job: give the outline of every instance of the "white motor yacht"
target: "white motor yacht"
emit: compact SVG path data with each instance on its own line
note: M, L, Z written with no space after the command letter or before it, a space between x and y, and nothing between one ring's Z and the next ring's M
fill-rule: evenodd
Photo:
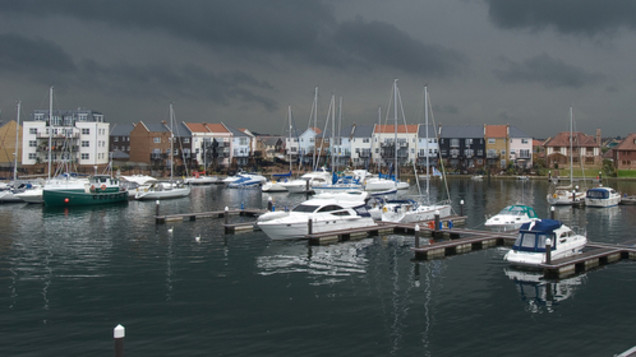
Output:
M257 226L269 237L273 240L298 239L304 237L309 234L309 221L311 221L312 233L319 233L347 229L374 226L376 225L367 208L365 201L361 199L354 199L350 198L313 198L301 203L289 212L269 212L260 216L257 221Z
M550 243L550 255L552 260L568 257L580 253L587 243L587 239L584 235L578 234L558 220L544 219L523 224L520 229L519 234L511 250L505 254L504 260L514 265L534 268L538 268L546 262L546 245Z

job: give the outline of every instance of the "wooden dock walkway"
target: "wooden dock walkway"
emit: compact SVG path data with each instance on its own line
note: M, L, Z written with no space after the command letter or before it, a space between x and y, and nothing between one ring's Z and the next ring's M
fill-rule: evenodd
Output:
M200 218L225 218L231 215L247 216L256 217L266 212L266 210L258 209L230 209L226 210L222 210L190 213L162 215L155 215L155 222L158 224L163 224L167 222L190 221L194 221Z
M455 216L441 221L441 229L430 222L418 222L418 230L415 223L400 223L378 222L374 226L309 234L304 237L310 245L321 245L353 240L363 239L369 237L390 234L411 234L415 236L415 246L413 250L416 259L430 260L500 246L512 246L518 233L498 232L460 228L454 227L465 222L466 216ZM583 253L570 257L554 260L549 264L542 264L536 268L544 272L545 278L562 278L584 272L589 270L625 259L636 260L636 241L620 244L613 244L588 241ZM256 217L268 211L263 209L227 209L223 210L193 213L162 215L157 214L155 218L156 224L163 224L167 222L188 221L194 221L200 218L225 218L224 225L225 235L258 230L256 221L235 223L230 223L228 218L232 215ZM425 244L420 245L421 237L432 237Z

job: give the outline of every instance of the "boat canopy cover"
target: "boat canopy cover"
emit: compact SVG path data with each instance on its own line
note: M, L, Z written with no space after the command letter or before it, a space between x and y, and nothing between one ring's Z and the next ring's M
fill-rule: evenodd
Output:
M498 213L501 214L522 215L526 215L530 218L538 218L538 217L535 211L532 207L524 205L509 205L511 206L507 206Z
M596 199L605 199L609 198L610 193L609 189L602 187L598 187L600 188L595 188L589 189L586 193L586 197Z
M556 229L562 226L562 222L557 220L545 219L525 223L520 227L520 231L528 231L535 232L550 233Z

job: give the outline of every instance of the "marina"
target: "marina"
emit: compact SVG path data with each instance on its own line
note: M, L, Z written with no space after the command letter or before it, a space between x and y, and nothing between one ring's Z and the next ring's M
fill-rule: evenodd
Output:
M568 272L562 278L513 269L502 259L517 234L485 230L485 217L523 199L541 217L550 216L550 207L546 204L547 182L531 180L522 187L517 181L450 179L454 211L463 216L435 231L422 223L417 236L414 224L379 223L376 232L339 232L337 241L314 244L310 240L323 234L296 241L273 241L257 230L226 232L226 225L250 226L272 201L276 211L290 209L306 197L284 193L268 194L255 190L235 190L216 185L193 187L191 197L157 202L131 201L125 205L55 208L22 204L0 205L0 222L6 230L0 244L0 301L3 311L2 355L36 356L42 353L91 355L112 353L112 329L120 324L126 328L125 353L141 356L166 355L245 355L304 354L427 355L488 354L529 356L538 354L581 355L614 355L635 345L630 330L636 319L628 313L636 292L631 283L636 272L633 247L634 206L624 205L601 209L558 207L553 214L570 226L585 229L590 242L583 253L566 261L552 261L548 269L573 266L574 275ZM544 342L539 345L508 332L521 330ZM598 329L598 320L614 320L615 329ZM614 185L620 191L628 191L633 183ZM499 341L496 347L482 342L494 338ZM472 331L457 340L457 331ZM371 347L359 341L375 340ZM566 349L561 349L563 339L568 341ZM431 191L438 195L438 184Z

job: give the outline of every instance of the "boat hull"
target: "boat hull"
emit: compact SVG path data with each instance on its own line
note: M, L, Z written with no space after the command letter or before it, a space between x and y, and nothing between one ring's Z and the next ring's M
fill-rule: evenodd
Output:
M120 203L128 201L128 191L109 192L89 193L80 191L62 190L44 190L43 195L43 201L45 206L54 207L83 206L99 205Z
M299 221L293 222L285 218L281 218L257 223L258 227L269 237L273 240L288 240L305 238L309 233L309 218L305 221ZM351 218L337 219L315 218L312 222L312 233L322 233L340 230L367 227L375 226L376 224L371 217L349 217Z

